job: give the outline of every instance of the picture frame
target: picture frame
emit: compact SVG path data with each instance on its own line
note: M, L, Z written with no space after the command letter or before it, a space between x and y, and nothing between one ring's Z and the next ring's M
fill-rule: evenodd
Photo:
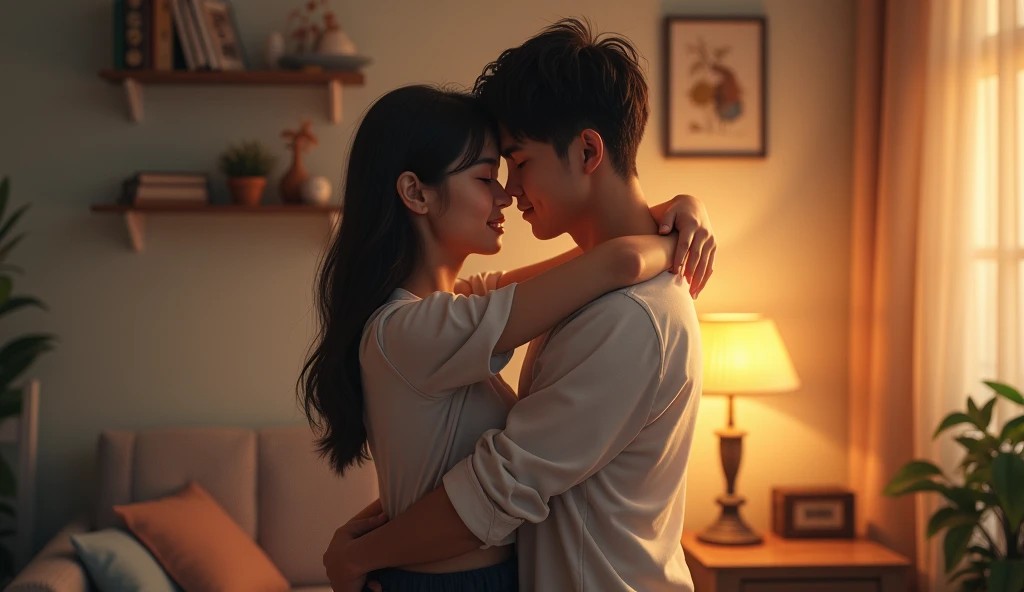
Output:
M853 539L855 532L855 497L853 492L845 488L834 486L804 486L800 487L776 487L772 489L772 530L780 537L792 539L821 538L838 538Z
M224 0L199 0L200 8L208 30L212 38L214 54L221 70L238 71L247 69L244 48L231 5Z
M664 152L667 157L749 157L762 158L767 156L767 21L765 17L669 16L664 19L663 45L664 129Z

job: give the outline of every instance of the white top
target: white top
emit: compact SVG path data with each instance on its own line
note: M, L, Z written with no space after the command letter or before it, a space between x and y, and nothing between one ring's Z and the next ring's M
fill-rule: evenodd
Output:
M438 292L422 299L403 289L395 290L388 302L379 308L365 325L360 352L368 444L377 472L381 500L386 514L392 519L429 492L440 486L443 474L472 452L475 443L486 430L504 427L506 415L516 401L515 393L496 375L510 360L512 352L496 356L490 355L510 315L515 284L494 290L501 273L490 273L462 280L457 290L474 295L467 296Z
M685 480L701 389L702 355L698 321L684 279L665 272L651 281L603 295L532 343L524 365L518 402L508 415L505 428L487 431L471 455L443 477L446 490L462 520L486 545L501 543L517 526L521 591L589 591L693 592L693 586L680 543L683 529Z

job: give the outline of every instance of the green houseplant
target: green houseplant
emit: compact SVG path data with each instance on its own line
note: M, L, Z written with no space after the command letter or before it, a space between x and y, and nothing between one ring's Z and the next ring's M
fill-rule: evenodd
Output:
M943 545L945 568L951 582L958 581L961 589L966 591L1017 592L1024 590L1024 431L1024 414L1011 418L999 432L989 432L995 402L1000 396L1019 406L1024 405L1024 397L1015 389L1003 383L985 382L996 394L981 408L968 396L966 412L955 412L945 417L934 433L935 438L954 426L966 426L970 429L954 439L966 450L955 481L930 462L917 459L900 468L883 492L892 497L919 492L934 492L944 497L947 504L932 515L926 530L929 538L945 530ZM994 534L984 527L985 522L996 525Z
M276 157L258 141L245 141L228 146L220 155L218 161L218 169L228 177L228 184L233 198L236 203L252 206L259 206L267 181L267 177L273 169L276 162Z
M21 415L24 386L16 383L39 355L51 349L55 338L50 334L33 333L12 338L0 347L0 421ZM10 188L9 179L5 177L0 182L0 318L27 307L47 308L40 300L29 296L14 296L12 273L21 273L22 269L8 263L7 259L12 250L25 237L24 232L13 236L14 228L30 205L25 204L7 216L7 207ZM15 474L5 458L0 454L0 537L15 534L16 509L10 501L16 496L17 486ZM5 581L14 575L14 563L12 550L0 544L0 580Z

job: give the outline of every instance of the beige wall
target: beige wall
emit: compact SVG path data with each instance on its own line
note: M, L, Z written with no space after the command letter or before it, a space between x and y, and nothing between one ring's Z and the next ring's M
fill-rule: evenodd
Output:
M804 384L797 394L738 401L738 423L749 431L740 488L750 499L746 514L757 528L767 528L770 485L846 480L846 359L852 72L852 3L848 0L707 0L690 2L529 0L507 3L462 0L337 2L341 20L362 52L374 57L365 87L345 90L345 123L334 127L325 122L321 90L163 87L146 89L146 122L135 126L126 121L122 93L94 75L109 63L109 1L63 0L55 3L5 3L0 9L0 61L10 82L0 94L0 174L12 174L15 203L34 202L25 225L30 235L15 257L29 270L17 286L48 301L51 313L27 313L7 327L16 331L47 329L60 335L60 346L34 369L42 381L38 545L91 496L93 445L100 428L192 424L272 425L301 423L292 390L311 331L310 285L325 224L319 220L166 218L149 220L146 253L137 256L128 249L121 220L88 214L88 205L112 200L120 179L138 169L212 169L216 154L228 141L255 137L280 150L279 131L310 115L321 144L308 156L309 169L339 180L356 116L378 95L400 84L427 81L470 84L484 63L560 16L586 14L601 28L628 34L648 60L654 111L638 161L647 197L654 202L685 190L706 200L721 243L715 278L697 303L699 312L742 310L761 312L776 318ZM665 160L661 155L661 17L668 14L766 14L769 22L770 157L763 160ZM687 525L703 528L715 515L713 499L723 487L713 430L724 422L724 402L709 397L702 405L689 484ZM467 272L530 263L571 246L567 237L547 243L535 242L520 218L510 215L506 251L489 261L471 260ZM238 0L239 21L250 55L258 59L265 34L281 25L291 4L272 0ZM518 379L521 352L508 369L509 380ZM221 178L215 179L219 198L226 198Z

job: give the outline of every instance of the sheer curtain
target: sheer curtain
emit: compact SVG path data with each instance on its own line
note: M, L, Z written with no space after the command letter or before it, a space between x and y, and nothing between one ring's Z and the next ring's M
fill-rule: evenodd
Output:
M851 323L850 398L850 484L858 493L858 531L914 558L920 591L947 589L940 538L927 542L924 529L939 500L933 495L889 500L879 493L900 466L912 458L928 458L953 473L961 453L945 437L936 442L930 437L943 415L964 408L968 392L981 402L992 396L981 380L1000 380L1024 389L1024 317L1022 313L1024 242L1024 0L858 0Z
M1024 366L1022 362L1021 267L1024 262L1024 210L1021 206L1024 191L1024 61L1024 0L931 0L929 10L926 83L919 203L919 220L915 318L915 456L933 459L949 473L955 473L961 451L947 435L935 443L930 436L943 416L955 409L964 409L967 393L984 402L992 396L981 380L999 380L1024 388ZM944 573L940 537L926 544L922 526L940 502L933 496L922 496L916 507L918 536L917 558L924 590L949 590Z

